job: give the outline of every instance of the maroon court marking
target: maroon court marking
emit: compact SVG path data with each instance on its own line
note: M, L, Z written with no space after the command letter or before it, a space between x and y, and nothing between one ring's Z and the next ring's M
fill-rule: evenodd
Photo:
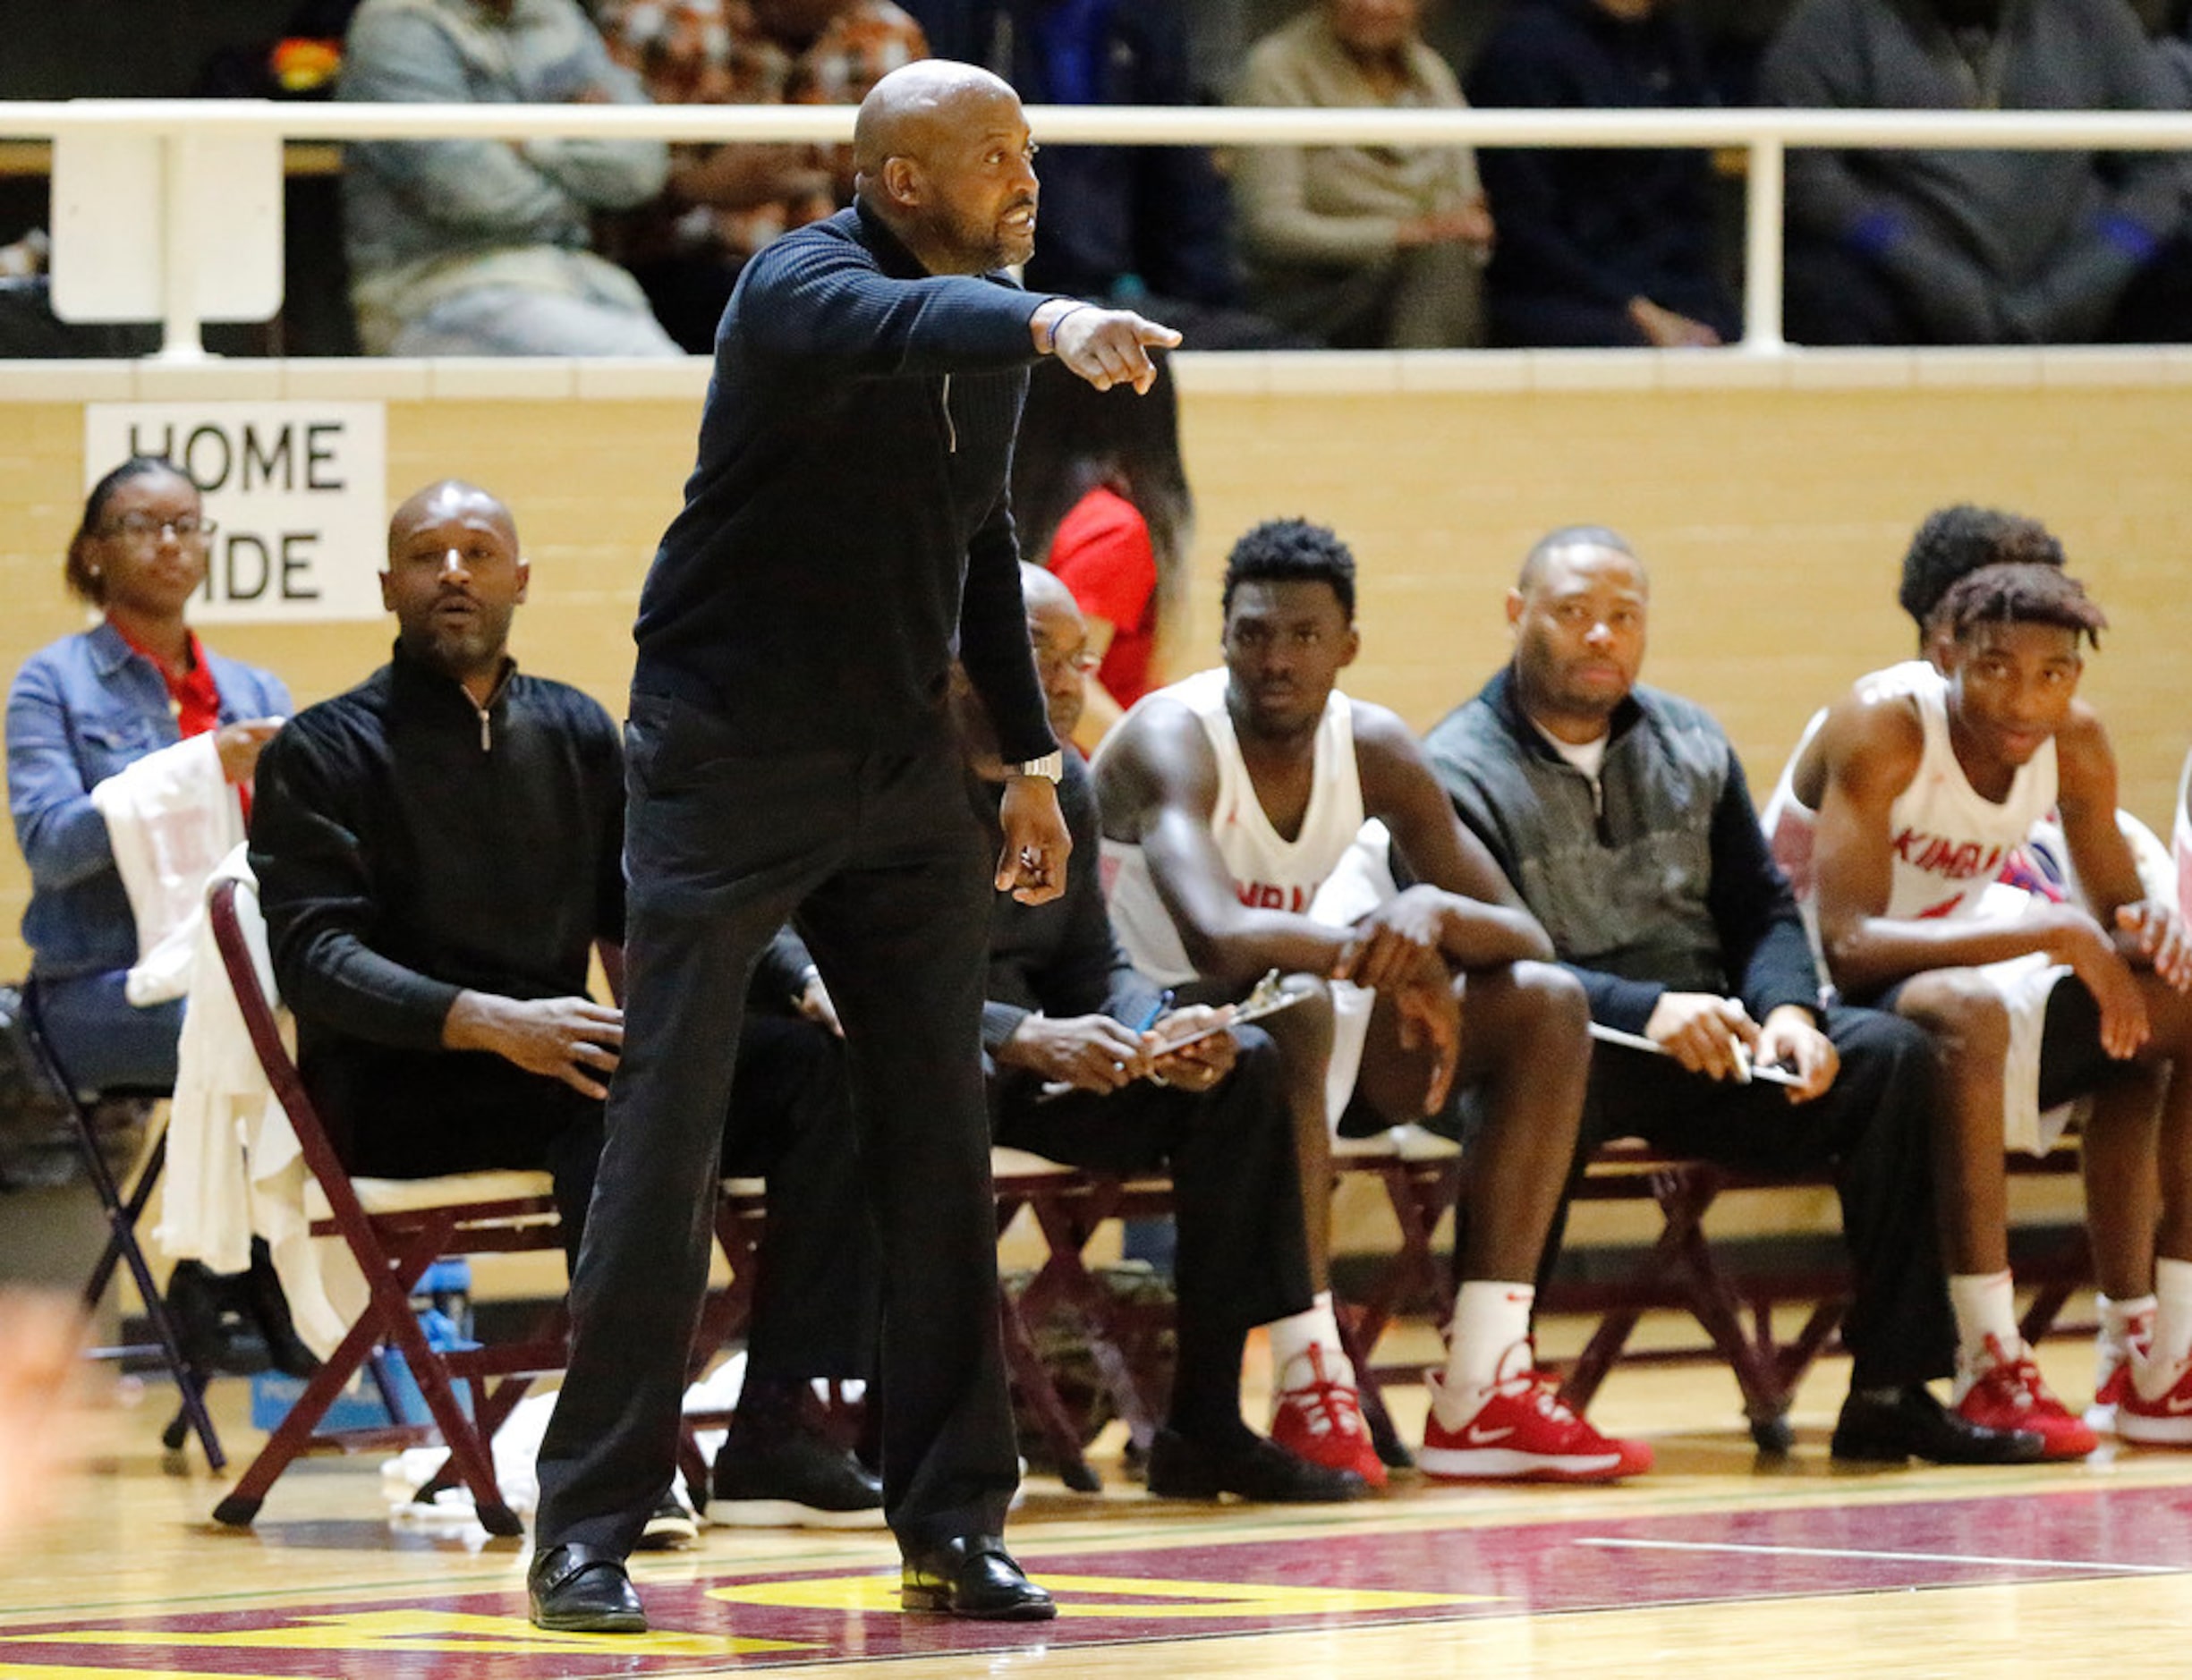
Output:
M1035 1574L1492 1596L1449 1606L1285 1616L1253 1606L1205 1617L1065 1616L1051 1624L1007 1627L894 1614L726 1603L709 1592L780 1578L738 1571L643 1588L652 1624L659 1633L787 1641L794 1649L732 1656L641 1653L604 1639L580 1651L486 1652L341 1648L341 1630L313 1650L112 1643L101 1636L122 1629L197 1633L299 1627L310 1616L408 1610L523 1619L523 1589L434 1595L393 1606L387 1599L102 1621L58 1622L0 1629L0 1666L22 1673L42 1665L387 1680L542 1680L663 1676L814 1663L1459 1619L2077 1578L2063 1564L2091 1564L2093 1575L2192 1567L2192 1489L2094 1489L1856 1507L1803 1507L1396 1533L1319 1532L1275 1540L1158 1545L1133 1550L1073 1553L1024 1539L1021 1552ZM1760 1549L1629 1550L1599 1544L1610 1539ZM84 1642L22 1643L25 1633L81 1631ZM877 1573L816 1570L805 1580Z

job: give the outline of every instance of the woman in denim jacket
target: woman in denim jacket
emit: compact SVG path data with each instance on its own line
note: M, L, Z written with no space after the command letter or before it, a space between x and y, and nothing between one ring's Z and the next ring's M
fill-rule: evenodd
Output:
M133 761L196 734L212 730L225 775L246 806L257 754L292 708L286 688L272 675L208 654L184 622L185 605L205 581L212 529L192 480L166 460L138 455L109 472L91 491L64 565L69 589L105 614L100 624L34 653L13 682L5 713L9 793L18 842L30 867L33 891L23 922L44 1027L72 1082L86 1089L173 1084L183 1007L181 999L139 1008L125 998L124 979L140 955L137 929L92 787Z

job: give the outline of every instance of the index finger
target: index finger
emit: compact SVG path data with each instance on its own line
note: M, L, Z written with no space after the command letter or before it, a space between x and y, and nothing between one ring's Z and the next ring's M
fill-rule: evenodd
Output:
M1729 1031L1747 1048L1754 1048L1760 1040L1761 1028L1748 1014L1743 1004L1737 999L1723 999L1719 1014Z

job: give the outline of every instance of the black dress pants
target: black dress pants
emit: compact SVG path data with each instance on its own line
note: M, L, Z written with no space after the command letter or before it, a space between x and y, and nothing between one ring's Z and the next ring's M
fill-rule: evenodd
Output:
M540 1452L538 1546L580 1543L625 1554L672 1479L688 1349L705 1289L710 1240L709 1204L748 982L760 954L788 915L803 934L843 1019L861 1160L884 1268L880 1372L886 1515L909 1551L1001 1528L1018 1469L999 1341L993 1205L980 1039L992 861L966 803L957 742L940 721L929 740L907 751L749 755L746 742L714 715L679 701L637 696L627 732L627 986L625 1041L608 1103L606 1143L573 1291L573 1360Z
M1139 1082L1112 1094L1076 1091L1039 1103L1040 1079L1008 1069L991 1086L996 1141L1068 1165L1126 1174L1169 1167L1179 1239L1175 1263L1178 1336L1184 1363L1202 1337L1237 1337L1250 1328L1309 1308L1311 1296L1300 1181L1279 1050L1269 1036L1253 1027L1241 1027L1239 1059L1228 1078L1203 1094Z
M1855 1387L1903 1386L1945 1375L1952 1369L1954 1334L1934 1209L1930 1155L1933 1060L1926 1036L1909 1022L1877 1011L1836 1006L1825 1011L1824 1029L1841 1058L1838 1076L1826 1093L1805 1104L1789 1103L1784 1087L1761 1081L1744 1086L1690 1073L1670 1058L1615 1046L1595 1045L1576 1170L1607 1141L1636 1135L1665 1152L1766 1173L1832 1170L1854 1275L1854 1298L1841 1334L1852 1354Z
M765 1178L769 1200L748 1350L751 1370L764 1377L866 1379L872 1375L880 1278L861 1182L842 1045L826 1029L803 1019L754 1013L746 1018L728 1111L722 1125L722 1175ZM568 1257L574 1270L603 1143L603 1104L487 1053L412 1051L363 1047L307 1076L340 1158L357 1175L408 1179L497 1168L550 1173Z

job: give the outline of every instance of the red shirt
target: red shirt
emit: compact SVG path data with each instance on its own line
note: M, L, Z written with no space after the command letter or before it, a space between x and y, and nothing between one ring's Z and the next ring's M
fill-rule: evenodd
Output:
M191 666L189 671L179 673L160 656L136 641L118 622L107 620L131 648L151 663L167 689L171 711L176 719L181 735L186 740L219 726L220 697L208 661L194 632L187 632ZM239 785L238 793L246 818L250 814L249 787Z
M1088 492L1061 521L1050 545L1049 569L1064 583L1084 615L1106 620L1115 631L1097 675L1106 690L1123 708L1131 706L1152 687L1150 667L1156 641L1157 565L1146 522L1132 504L1111 490L1100 487Z

